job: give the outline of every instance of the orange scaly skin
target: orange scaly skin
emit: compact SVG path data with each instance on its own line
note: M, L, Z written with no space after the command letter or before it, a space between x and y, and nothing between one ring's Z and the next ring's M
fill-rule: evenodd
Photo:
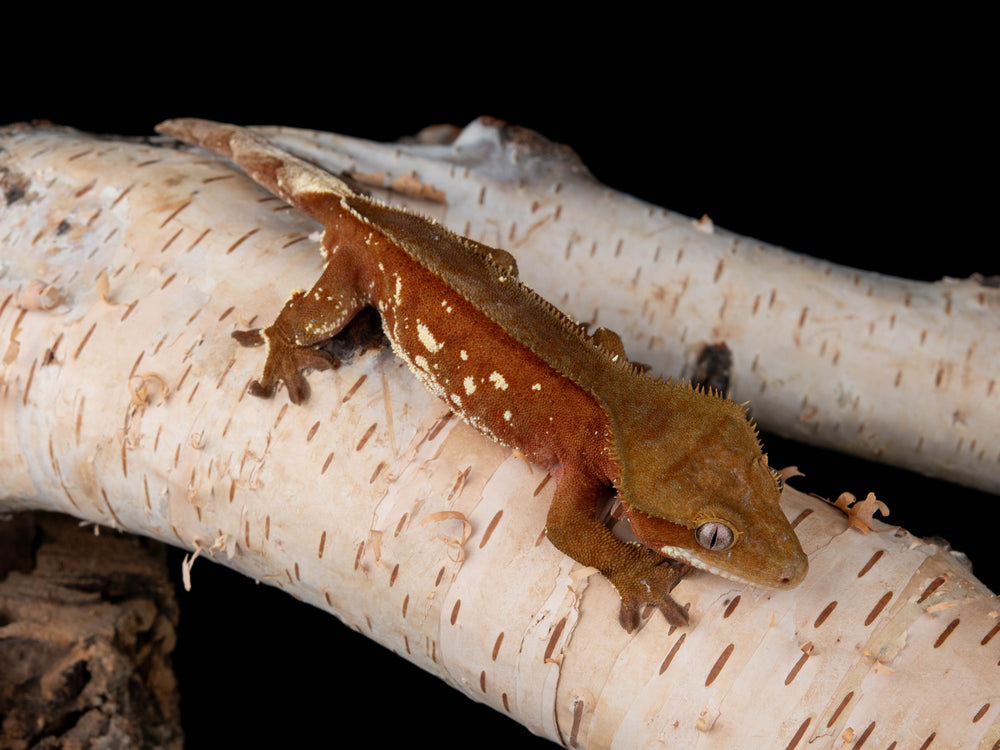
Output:
M464 419L493 439L517 449L551 473L558 483L545 530L552 544L581 563L599 569L621 594L620 622L629 632L637 627L645 604L656 605L674 626L687 622L687 612L670 597L671 589L692 566L753 585L792 587L805 577L808 562L779 504L780 489L742 407L724 397L649 377L628 362L619 337L604 328L589 334L517 280L515 260L507 253L458 236L438 224L355 193L343 181L275 147L247 129L200 120L184 119L164 122L157 130L229 157L264 187L324 224L325 271L311 291L294 293L270 328L233 334L244 345L268 344L263 376L250 387L255 395L269 397L281 380L295 404L309 396L302 370L330 367L334 361L315 346L339 332L363 306L375 306L394 350L421 381ZM610 485L616 489L640 545L621 542L597 517L598 503Z

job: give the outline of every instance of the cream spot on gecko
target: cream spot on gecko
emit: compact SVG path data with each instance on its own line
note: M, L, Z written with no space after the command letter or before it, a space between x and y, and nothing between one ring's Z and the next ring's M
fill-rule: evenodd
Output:
M469 359L468 354L466 350L461 350L460 353L460 358L465 361Z
M504 420L509 422L510 421L512 417L512 413L508 410L504 412L503 416Z
M425 324L418 322L417 326L418 336L421 342L428 351L432 353L435 353L441 349L444 345L437 342L430 330Z
M456 394L451 394L450 398L453 403L461 409L462 403L460 396Z
M532 390L539 391L541 390L541 385L540 383L536 383L531 386Z
M470 376L465 377L463 382L466 394L470 395L475 392L476 386L474 378Z
M501 390L505 390L509 387L504 377L498 372L495 371L490 374L489 379L494 385L497 389Z

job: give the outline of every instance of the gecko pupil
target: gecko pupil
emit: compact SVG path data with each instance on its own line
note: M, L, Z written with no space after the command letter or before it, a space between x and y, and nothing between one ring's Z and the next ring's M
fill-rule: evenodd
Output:
M696 539L701 546L709 550L716 551L721 551L726 549L731 546L735 538L735 536L731 528L720 522L706 522L696 529Z

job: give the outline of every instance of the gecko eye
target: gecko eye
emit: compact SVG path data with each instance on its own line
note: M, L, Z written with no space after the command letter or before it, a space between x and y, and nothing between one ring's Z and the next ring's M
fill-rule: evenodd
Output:
M722 551L728 549L735 542L735 535L733 531L729 526L717 521L711 521L703 524L696 529L696 538L699 544L706 549L714 551Z

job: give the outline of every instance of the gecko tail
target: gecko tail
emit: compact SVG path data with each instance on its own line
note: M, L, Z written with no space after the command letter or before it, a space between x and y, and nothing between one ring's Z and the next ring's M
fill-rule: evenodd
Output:
M245 127L196 118L178 118L166 120L155 127L157 132L202 148L231 160L261 186L317 220L325 223L331 197L339 199L354 197L356 193L344 182L325 170L273 145L266 139Z

